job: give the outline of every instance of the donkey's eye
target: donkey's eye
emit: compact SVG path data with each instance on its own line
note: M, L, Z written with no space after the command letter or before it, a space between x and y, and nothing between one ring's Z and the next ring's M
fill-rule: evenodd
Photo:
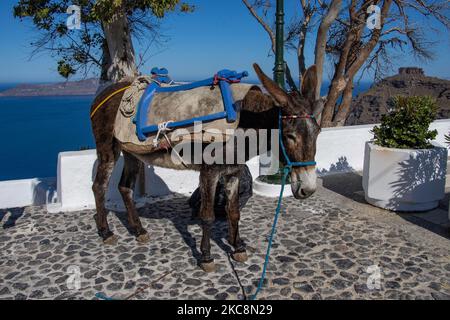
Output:
M287 132L286 137L287 139L295 142L296 140L296 136L294 134L288 133Z

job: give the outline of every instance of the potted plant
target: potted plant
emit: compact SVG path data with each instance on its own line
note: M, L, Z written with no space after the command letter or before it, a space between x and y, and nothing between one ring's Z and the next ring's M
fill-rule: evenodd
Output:
M435 118L437 111L436 101L429 97L396 97L394 101L394 109L382 117L381 124L373 128L374 140L366 143L364 159L363 178L363 186L366 201L371 204L386 209L397 211L424 211L433 209L438 206L439 202L444 196L447 159L447 149L433 141L437 135L437 130L430 131L429 126Z

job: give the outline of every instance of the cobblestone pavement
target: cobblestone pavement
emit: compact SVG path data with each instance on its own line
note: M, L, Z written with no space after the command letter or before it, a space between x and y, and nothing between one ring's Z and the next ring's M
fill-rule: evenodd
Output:
M126 230L125 213L109 214L109 220L112 228L119 237L117 246L104 246L96 234L92 210L73 213L49 214L42 208L35 207L4 214L0 232L0 299L94 299L98 291L122 300L143 286L150 286L132 299L243 299L254 291L261 272L269 232L276 204L274 199L254 196L242 213L241 234L248 245L249 259L247 263L232 262L228 257L229 248L226 243L227 222L219 219L215 226L212 252L216 260L217 272L208 274L198 268L196 262L201 233L197 220L192 219L186 197L175 196L147 206L140 210L143 223L151 235L151 243L140 246ZM450 299L450 240L443 238L439 241L423 241L416 233L417 227L405 221L394 223L388 219L375 219L336 202L324 194L318 194L302 202L291 198L285 200L284 213L280 219L265 286L259 297L263 299ZM376 280L378 265L381 277L378 290ZM169 271L173 272L161 280L154 281ZM76 289L77 280L80 279L80 289Z

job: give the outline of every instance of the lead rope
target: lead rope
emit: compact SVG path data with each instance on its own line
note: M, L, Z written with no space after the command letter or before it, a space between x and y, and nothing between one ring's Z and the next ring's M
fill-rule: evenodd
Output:
M250 298L250 300L256 300L258 294L263 287L266 274L267 268L269 262L271 249L275 233L278 220L281 210L282 200L287 177L293 167L289 166L290 165L284 167L283 172L283 176L281 184L281 189L279 197L275 215L271 231L265 257L264 265L261 277L258 284L256 291Z
M250 300L256 300L258 294L261 290L264 284L267 268L269 262L271 249L276 230L278 219L280 214L284 190L288 174L291 172L293 166L302 166L315 165L316 163L315 161L305 162L291 162L285 148L282 138L282 119L283 117L280 108L279 115L279 144L286 162L287 163L283 169L283 175L281 185L281 189L275 214L274 220L269 238L269 242L267 248L262 274L260 279L255 293L250 298ZM301 117L295 117L298 118L307 118L303 116ZM308 118L313 118L313 116L308 116Z

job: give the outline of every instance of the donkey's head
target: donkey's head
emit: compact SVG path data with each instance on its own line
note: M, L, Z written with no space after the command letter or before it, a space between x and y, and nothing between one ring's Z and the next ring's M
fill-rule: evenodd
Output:
M263 85L274 100L276 105L281 108L282 116L282 137L286 152L291 162L311 162L315 160L317 138L321 128L315 119L322 113L324 102L320 99L316 101L316 91L318 80L316 67L312 66L305 73L302 80L301 93L288 94L282 89L272 80L263 73L259 66L255 63L254 67L257 74ZM314 165L307 166L293 167L290 176L293 195L298 199L304 199L312 195L316 191L317 183L316 169ZM284 161L284 157L280 154L282 161Z

